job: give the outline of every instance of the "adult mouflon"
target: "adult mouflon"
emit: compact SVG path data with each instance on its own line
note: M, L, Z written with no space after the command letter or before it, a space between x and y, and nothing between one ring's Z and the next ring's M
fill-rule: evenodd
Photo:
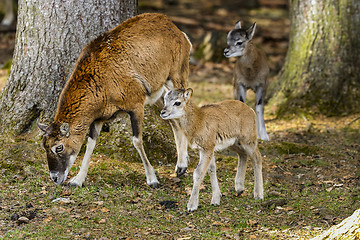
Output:
M139 15L124 22L90 42L81 52L71 76L60 95L54 120L49 126L38 123L39 128L43 131L43 146L46 152L51 179L57 184L62 184L66 179L70 169L78 154L88 132L89 134L86 150L79 173L70 180L70 185L81 186L85 180L91 156L102 127L103 123L115 118L118 113L128 113L131 121L133 136L133 144L141 157L145 170L147 184L153 187L157 187L159 183L154 170L145 153L142 140L142 124L145 104L152 104L158 101L166 90L173 88L186 87L189 73L189 57L191 44L186 35L182 32L164 15L160 14L149 13ZM176 129L177 125L173 125L178 150L184 149L178 156L178 164L181 169L181 163L187 162L187 143L181 132Z

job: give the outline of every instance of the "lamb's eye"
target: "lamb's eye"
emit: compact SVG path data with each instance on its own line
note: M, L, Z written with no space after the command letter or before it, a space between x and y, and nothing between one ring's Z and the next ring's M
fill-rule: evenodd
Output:
M236 42L237 47L238 46L241 46L242 44L242 42Z
M64 147L62 143L61 145L60 145L55 148L55 152L58 153L60 153L64 151Z
M180 106L181 104L182 103L178 101L174 103L174 106Z

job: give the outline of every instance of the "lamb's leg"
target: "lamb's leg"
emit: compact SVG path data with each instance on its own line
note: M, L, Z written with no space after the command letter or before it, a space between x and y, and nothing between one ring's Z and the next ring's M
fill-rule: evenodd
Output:
M262 172L262 160L261 155L257 147L255 147L255 148L252 155L250 155L253 161L254 171L255 180L254 187L254 198L260 200L264 199L263 179Z
M239 80L234 82L234 96L235 100L240 100L240 101L245 103L246 99L246 90L247 90L245 86L243 84L239 83Z
M207 170L210 164L213 154L213 150L209 151L200 150L200 158L199 163L193 174L193 181L194 181L191 195L187 205L187 208L189 212L195 211L198 207L199 199L199 194L200 186L203 180Z
M261 86L256 89L256 108L257 120L257 124L258 138L263 140L265 141L269 141L269 137L266 131L264 117L264 96L265 98L264 90L262 86Z
M97 138L100 134L101 128L103 124L102 122L93 122L90 127L90 131L87 143L86 151L79 171L77 175L70 180L69 185L72 186L81 187L86 178L90 161L91 156L95 147Z
M13 0L6 0L5 3L5 15L1 23L1 25L6 26L10 26L15 20L15 16L13 6Z
M215 157L213 154L208 170L209 176L210 174L210 179L212 187L212 197L211 204L215 206L220 205L221 193L219 186L217 177L216 172L216 166Z
M171 120L170 123L174 134L177 152L177 163L175 168L175 172L176 172L178 177L179 177L184 174L187 170L188 164L188 151L187 153L188 143L187 138L181 130L178 124L175 120Z
M245 183L245 179L247 164L247 154L244 149L240 146L238 145L236 145L231 148L238 154L238 162L237 171L235 179L235 189L238 195L240 195L244 192L245 188L244 181Z
M134 109L135 110L129 112L132 127L133 133L133 137L132 141L140 156L144 166L147 183L150 186L156 189L159 185L154 168L152 166L147 157L143 147L142 132L142 123L144 111L143 106L138 106L138 108Z

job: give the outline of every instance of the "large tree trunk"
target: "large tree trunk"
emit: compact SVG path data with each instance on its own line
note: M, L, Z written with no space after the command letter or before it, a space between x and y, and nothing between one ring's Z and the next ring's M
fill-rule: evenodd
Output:
M137 0L109 0L105 1L97 0L93 1L79 0L20 0L16 38L16 45L9 79L0 97L0 132L11 131L18 134L28 130L32 123L41 114L44 121L52 118L56 109L59 94L72 71L75 63L83 47L92 39L117 25L124 20L135 15L137 7Z
M300 107L316 111L328 115L347 114L360 111L360 37L360 0L344 0L338 1L324 0L290 0L290 18L291 22L290 42L285 64L278 77L278 83L273 86L276 92L269 104L277 106L277 113L281 115L288 112L297 112Z

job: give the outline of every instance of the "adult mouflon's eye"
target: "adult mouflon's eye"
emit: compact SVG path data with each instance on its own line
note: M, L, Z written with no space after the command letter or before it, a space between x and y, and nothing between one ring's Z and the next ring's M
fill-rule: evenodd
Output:
M60 145L55 148L55 152L58 153L60 153L64 151L64 147L62 143L61 145Z
M174 106L180 106L181 104L181 102L178 102L178 101L174 103Z

